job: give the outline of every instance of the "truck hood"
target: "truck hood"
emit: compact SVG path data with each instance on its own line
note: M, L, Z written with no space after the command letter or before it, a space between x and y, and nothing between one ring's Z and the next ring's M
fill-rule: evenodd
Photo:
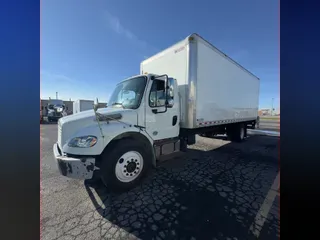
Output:
M79 132L86 127L90 127L94 125L98 125L94 111L95 110L89 110L60 118L58 124L58 142L61 147L71 138L75 136ZM122 115L120 121L125 123L134 125L137 124L137 115L136 111L131 109L113 108L102 108L97 110L97 113L102 114L103 117L107 117L116 118L117 115ZM101 124L107 124L107 121L100 121ZM108 134L106 131L104 134Z
M129 109L109 108L102 108L97 110L97 113L101 114L105 116L112 116L117 114L121 114L122 116L121 121L125 122L130 121L127 123L136 124L137 122L137 113L133 110ZM95 120L95 115L94 110L88 110L82 112L67 116L60 119L60 123L61 125L67 123L82 121L84 121L88 119L93 120ZM134 122L131 121L133 120Z

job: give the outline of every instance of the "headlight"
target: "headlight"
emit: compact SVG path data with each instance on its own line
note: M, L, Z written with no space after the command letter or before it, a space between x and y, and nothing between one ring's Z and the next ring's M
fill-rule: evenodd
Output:
M78 137L74 138L69 141L68 146L71 147L88 148L94 146L97 142L97 138L94 136L81 136L83 137Z

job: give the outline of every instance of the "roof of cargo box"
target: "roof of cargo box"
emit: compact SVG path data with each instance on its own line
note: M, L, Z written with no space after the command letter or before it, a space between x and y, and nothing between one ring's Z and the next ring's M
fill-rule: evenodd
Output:
M215 51L229 60L235 64L239 67L247 72L259 80L261 79L259 78L254 74L234 60L217 48L198 34L197 33L193 33L184 39L174 44L160 52L141 62L141 65L150 61L154 60L154 59L159 57L164 54L164 52L168 50L172 47L184 41L190 41L192 37L203 42L210 47Z

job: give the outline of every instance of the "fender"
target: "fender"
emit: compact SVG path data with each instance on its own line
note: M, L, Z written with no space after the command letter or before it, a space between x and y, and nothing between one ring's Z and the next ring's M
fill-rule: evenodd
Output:
M108 151L110 147L111 148L112 148L114 144L122 139L132 139L136 141L137 142L139 142L147 148L148 148L150 152L152 155L151 164L154 166L156 166L156 155L153 146L153 141L149 136L149 135L145 133L146 132L139 130L141 131L134 131L124 132L115 137L106 147L104 151Z
M114 142L119 140L123 138L132 138L143 143L148 144L153 154L152 164L155 164L155 157L153 149L153 140L142 130L130 124L126 124L119 122L108 122L110 123L103 122L99 122L104 136L105 137L101 136L101 132L97 123L93 124L82 129L74 134L67 142L68 143L72 138L90 135L96 136L98 140L94 146L90 148L77 148L69 147L67 143L63 147L63 152L70 154L76 155L95 156L101 155L103 151L104 151Z

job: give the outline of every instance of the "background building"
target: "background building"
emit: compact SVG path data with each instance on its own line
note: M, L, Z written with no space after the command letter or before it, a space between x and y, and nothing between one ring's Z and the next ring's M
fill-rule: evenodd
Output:
M66 111L68 115L74 114L73 113L73 102L75 102L70 100L68 101L63 101L63 102L66 107ZM44 109L47 105L49 101L49 99L41 99L41 109ZM107 103L100 103L99 101L99 108L103 108L106 107Z

